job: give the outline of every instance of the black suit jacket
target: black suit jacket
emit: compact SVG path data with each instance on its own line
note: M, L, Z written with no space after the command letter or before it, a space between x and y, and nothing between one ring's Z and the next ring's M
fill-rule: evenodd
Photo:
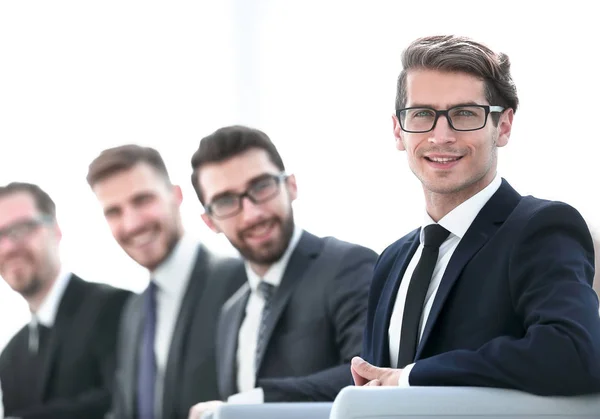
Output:
M198 251L195 265L186 290L172 337L165 374L162 407L162 419L174 419L187 418L190 408L200 402L218 399L215 359L215 333L219 311L224 303L243 283L240 273L244 268L240 260L218 257L210 253L204 246L200 245ZM136 387L137 367L140 339L143 323L143 310L144 293L132 298L126 308L119 336L118 367L112 413L114 419L136 419Z
M376 253L364 247L344 242L330 237L321 239L305 231L290 258L280 285L273 296L271 314L266 327L266 349L260 358L256 386L264 389L265 401L331 401L343 387L351 384L349 364L352 357L360 353L363 329L365 321L367 298L373 266L377 257ZM237 392L237 359L238 335L244 316L250 289L247 283L224 305L220 318L217 339L217 352L219 389L222 400Z
M567 204L520 196L504 179L502 185L482 209L460 242L451 258L441 281L416 354L416 362L408 379L412 386L473 386L511 388L541 395L572 395L600 391L600 318L598 312L598 299L591 286L594 275L594 250L589 230L578 212ZM419 244L419 230L415 230L392 245L383 252L376 266L370 295L367 325L365 332L363 355L366 360L378 366L390 367L388 330L397 292L405 270Z
M6 416L14 416L26 419L57 419L103 418L109 409L115 364L116 343L119 319L126 301L132 294L128 291L111 287L107 285L86 282L76 276L72 275L62 297L56 316L46 356L39 374L39 380L33 391L38 404L31 406L19 406L16 384L20 373L12 367L12 361L20 352L28 350L28 326L23 327L8 344L0 357L0 377Z

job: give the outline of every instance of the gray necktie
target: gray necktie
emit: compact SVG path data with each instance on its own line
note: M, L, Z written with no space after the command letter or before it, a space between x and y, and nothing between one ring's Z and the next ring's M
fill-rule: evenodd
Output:
M276 288L267 282L261 281L257 288L257 292L261 295L264 300L264 306L259 327L255 357L255 374L258 374L259 362L266 345L265 338L266 326L266 322L270 314L272 297Z

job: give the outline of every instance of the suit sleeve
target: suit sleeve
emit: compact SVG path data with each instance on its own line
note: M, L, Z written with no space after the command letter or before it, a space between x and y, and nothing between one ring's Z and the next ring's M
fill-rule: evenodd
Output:
M270 378L259 380L258 385L264 390L265 402L290 401L332 401L342 388L352 384L350 365L352 357L359 355L361 350L363 330L365 324L368 292L371 279L373 266L377 256L372 250L357 246L351 249L344 257L337 274L325 292L330 296L328 311L335 330L335 338L339 353L340 365L303 377Z
M21 412L17 412L16 416L22 419L52 419L56 418L67 419L103 419L110 408L116 363L116 346L118 326L124 305L131 293L123 290L116 290L106 296L102 305L102 311L95 326L97 339L95 340L92 348L95 352L94 356L98 369L98 373L102 383L100 387L85 392L73 399L58 399L40 406L33 407Z
M539 395L575 395L600 391L600 318L598 312L598 300L591 286L594 275L594 252L591 236L584 221L577 211L565 204L552 204L541 209L529 219L514 244L509 263L508 275L514 309L523 320L526 332L522 338L497 337L476 350L455 350L417 361L409 376L410 386L474 386L512 388Z

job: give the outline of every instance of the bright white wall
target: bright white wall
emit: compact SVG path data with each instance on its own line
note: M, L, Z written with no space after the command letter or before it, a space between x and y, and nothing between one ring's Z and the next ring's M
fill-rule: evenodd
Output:
M147 275L124 255L111 238L94 197L84 181L88 163L101 149L131 141L156 147L162 152L174 180L184 186L183 214L187 229L221 252L232 252L223 238L215 236L201 224L199 206L189 182L189 160L200 138L223 125L242 122L265 130L277 144L290 171L298 176L300 196L295 205L297 221L312 232L362 243L378 251L419 224L422 211L421 189L400 152L395 151L390 127L401 50L415 37L431 34L453 33L469 35L509 54L521 101L509 146L500 151L500 173L523 194L563 200L577 207L595 228L600 222L591 185L595 185L598 144L595 109L600 90L594 56L600 34L591 3L584 1L427 2L310 0L266 1L233 0L196 2L59 1L49 2L0 2L0 185L17 179L40 183L56 200L64 236L62 248L66 264L86 279L142 290ZM21 299L0 282L0 347L29 317Z

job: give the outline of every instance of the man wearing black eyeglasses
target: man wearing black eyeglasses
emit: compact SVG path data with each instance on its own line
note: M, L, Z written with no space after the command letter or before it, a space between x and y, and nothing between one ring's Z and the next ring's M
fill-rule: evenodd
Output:
M220 129L201 140L199 148L192 158L192 182L205 211L202 217L210 228L223 234L245 259L247 282L225 305L221 313L217 336L217 364L220 395L223 400L240 401L331 401L344 386L351 383L349 364L351 358L360 352L370 277L376 254L372 250L332 238L319 238L300 228L294 221L292 203L297 197L296 176L286 173L281 157L267 135L258 130L239 125ZM211 406L204 404L193 409L190 416L195 417Z
M0 356L0 378L5 413L8 417L31 418L103 418L110 406L112 382L116 366L116 338L121 312L131 292L104 285L86 282L63 267L59 255L61 231L57 223L55 205L49 195L36 185L25 183L13 183L0 187L0 274L9 286L26 300L31 314L31 322L20 330L10 341Z
M353 359L352 370L356 386L475 386L509 388L541 395L573 395L600 392L600 318L598 314L598 299L591 286L594 275L594 253L591 235L581 215L567 204L520 196L497 172L497 148L507 145L518 100L508 57L470 39L451 36L432 36L414 41L402 54L403 69L399 78L393 128L397 148L405 152L411 169L421 182L425 197L424 224L387 248L375 266L362 358Z

